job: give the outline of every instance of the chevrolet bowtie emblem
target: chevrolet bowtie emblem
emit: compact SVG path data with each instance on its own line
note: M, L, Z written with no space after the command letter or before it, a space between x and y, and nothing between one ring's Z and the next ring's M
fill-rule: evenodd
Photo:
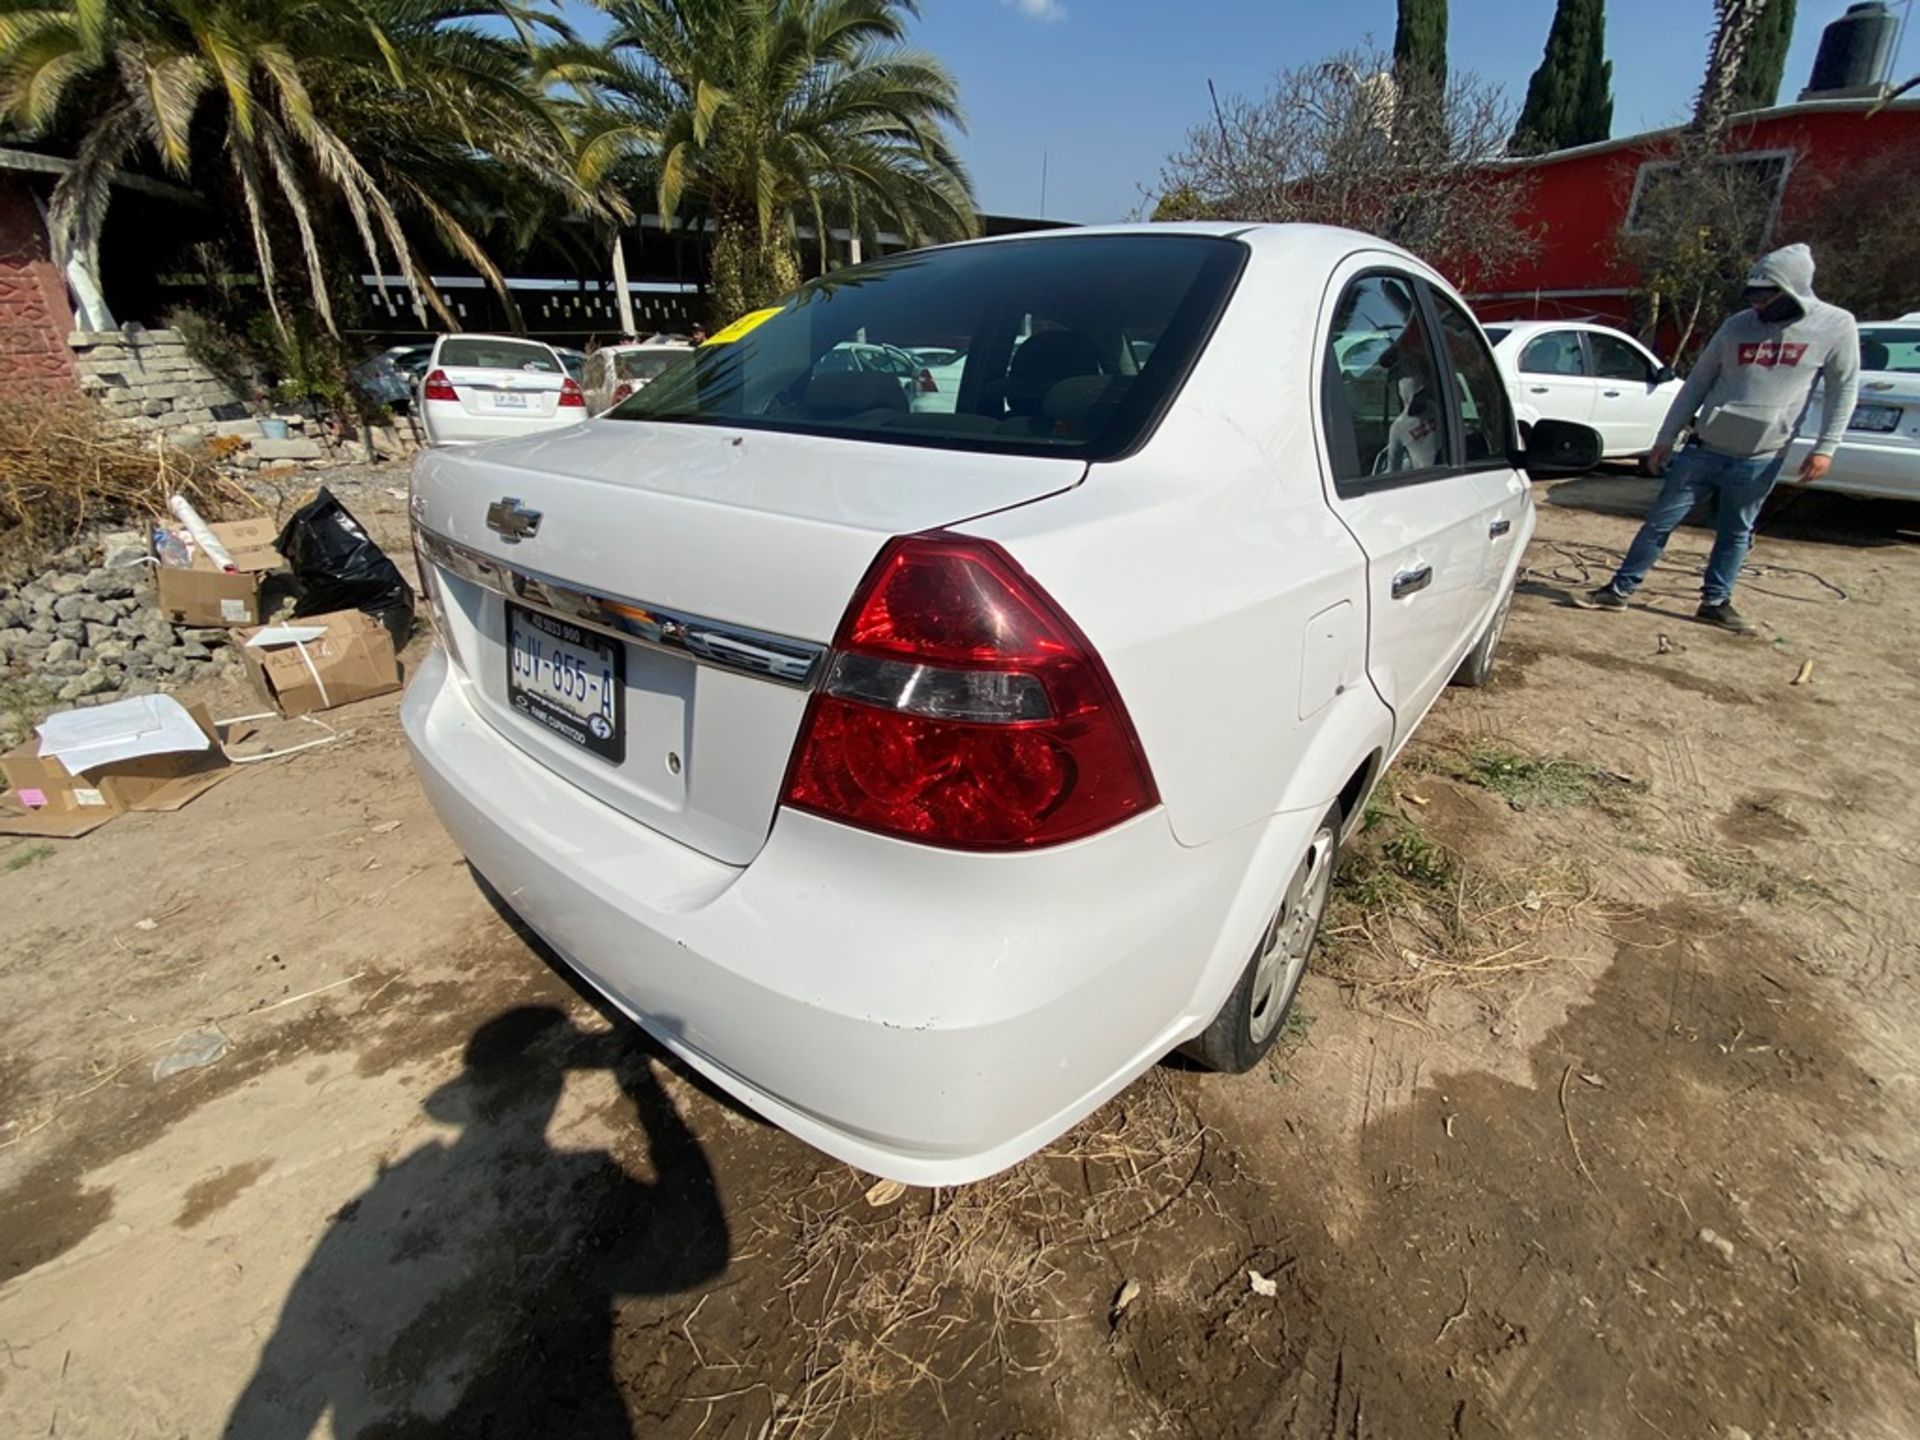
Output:
M516 543L522 539L531 538L536 534L541 520L541 512L523 505L518 498L504 497L488 505L486 517L487 526L509 543Z

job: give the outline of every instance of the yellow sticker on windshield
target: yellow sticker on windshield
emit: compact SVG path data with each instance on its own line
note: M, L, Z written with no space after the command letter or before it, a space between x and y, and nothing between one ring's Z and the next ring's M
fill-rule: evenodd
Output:
M742 316L707 339L702 346L731 343L740 339L765 322L782 311L782 307L776 306L750 312Z

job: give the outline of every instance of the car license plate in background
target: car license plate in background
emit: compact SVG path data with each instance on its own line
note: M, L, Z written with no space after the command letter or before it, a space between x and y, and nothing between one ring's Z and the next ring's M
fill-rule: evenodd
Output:
M624 679L625 647L621 642L558 619L508 604L508 699L513 708L556 735L617 765L624 761L625 729Z
M498 392L492 397L495 408L509 408L526 409L529 405L529 396L522 394Z
M1872 405L1858 405L1851 417L1848 428L1854 430L1878 433L1890 433L1898 429L1902 411L1896 407Z

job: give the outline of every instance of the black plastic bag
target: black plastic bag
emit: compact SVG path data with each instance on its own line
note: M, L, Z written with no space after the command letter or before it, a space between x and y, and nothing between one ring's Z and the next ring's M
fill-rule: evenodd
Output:
M303 592L295 610L296 617L357 608L381 622L392 636L396 651L403 648L412 630L414 594L400 571L336 497L323 485L313 499L292 514L275 545L288 562Z

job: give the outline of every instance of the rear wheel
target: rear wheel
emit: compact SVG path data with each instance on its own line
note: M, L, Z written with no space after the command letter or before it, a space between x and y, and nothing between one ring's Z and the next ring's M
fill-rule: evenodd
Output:
M1211 1069L1234 1073L1250 1070L1271 1050L1292 1005L1325 914L1338 855L1341 814L1338 804L1324 816L1229 999L1208 1028L1185 1048L1190 1057Z
M1451 683L1470 688L1476 688L1486 685L1492 677L1496 655L1512 605L1514 590L1509 587L1480 639L1462 662Z

